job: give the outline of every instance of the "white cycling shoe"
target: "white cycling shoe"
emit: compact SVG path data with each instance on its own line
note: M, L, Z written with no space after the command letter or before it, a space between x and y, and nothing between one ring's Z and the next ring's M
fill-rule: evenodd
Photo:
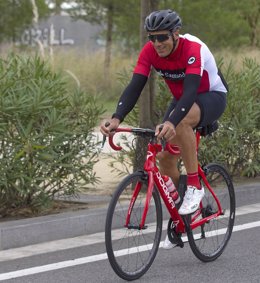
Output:
M187 215L192 213L196 211L199 207L201 201L205 194L203 185L200 190L193 186L187 186L187 189L184 197L183 202L181 206L178 211L180 215Z
M170 249L171 249L176 246L176 244L171 243L168 237L168 234L166 234L166 237L164 242L162 248L167 250Z

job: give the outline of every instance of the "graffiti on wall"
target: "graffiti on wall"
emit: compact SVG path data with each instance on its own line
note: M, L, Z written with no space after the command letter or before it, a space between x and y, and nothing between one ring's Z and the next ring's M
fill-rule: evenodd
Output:
M64 28L56 29L55 29L52 24L50 27L46 28L34 28L26 29L23 33L20 40L19 44L23 45L36 46L37 46L39 41L45 47L58 45L62 46L67 45L74 45L74 40L66 37L65 30Z

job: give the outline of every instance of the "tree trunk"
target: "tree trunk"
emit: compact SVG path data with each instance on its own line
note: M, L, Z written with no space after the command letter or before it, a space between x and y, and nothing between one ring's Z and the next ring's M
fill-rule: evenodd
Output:
M146 128L154 128L153 117L154 96L155 92L155 76L151 73L148 83L143 90L142 94L139 99L139 126ZM141 0L141 10L140 33L140 49L143 47L147 40L147 34L144 28L144 22L146 17L152 10L156 10L158 4L158 0L151 0L149 1L145 0ZM138 170L143 168L143 166L146 156L146 149L149 139L139 138L138 137L136 147L136 152L134 164L134 171Z
M155 126L153 122L153 113L154 103L155 89L156 85L155 84L155 80L156 76L154 71L152 71L150 75L149 81L149 85L146 85L139 100L140 114L139 121L140 127L150 127L150 128ZM145 30L144 29L144 22L146 17L150 12L158 9L159 1L157 0L141 0L141 10L140 33L140 49L144 46L147 41L147 34Z
M139 102L140 112L139 121L140 127L152 127L151 110L150 108L151 104L151 100L149 88L149 85L147 84L144 89L141 96L140 95ZM140 32L140 49L142 48L147 41L147 35L145 30L144 29L144 22L146 17L150 12L150 1L145 0L141 0L141 11Z
M152 69L150 76L149 84L150 92L150 113L153 127L154 126L156 126L156 119L154 109L154 102L156 91L156 73L154 69ZM150 10L153 11L158 10L159 8L159 0L150 0Z
M55 1L55 6L54 11L55 15L61 15L62 10L61 6L64 1L62 0L55 0L54 3Z
M256 47L258 44L259 29L258 31L259 24L258 26L259 13L254 17L256 18L251 18L251 20L248 16L248 22L251 30L250 37L250 44L252 47Z
M105 54L104 69L105 77L106 79L109 73L111 57L112 41L113 22L114 9L113 5L109 5L108 7L107 18L107 24L106 41Z
M244 18L247 22L249 26L250 30L249 38L250 40L250 46L254 47L258 46L259 42L259 28L260 10L260 4L257 3L258 0L256 2L255 0L252 4L255 8L254 12L244 14Z

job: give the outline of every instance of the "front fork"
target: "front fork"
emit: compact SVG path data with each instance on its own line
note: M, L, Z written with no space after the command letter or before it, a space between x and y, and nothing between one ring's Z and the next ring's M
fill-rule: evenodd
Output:
M138 181L133 191L133 193L128 210L125 225L126 228L131 229L136 229L140 230L142 229L146 229L145 222L148 210L152 196L154 186L154 182L151 170L150 172L144 173L144 180L148 180L148 185L147 190L145 203L143 212L140 224L137 226L130 225L130 221L131 215L135 202L142 187L142 181Z

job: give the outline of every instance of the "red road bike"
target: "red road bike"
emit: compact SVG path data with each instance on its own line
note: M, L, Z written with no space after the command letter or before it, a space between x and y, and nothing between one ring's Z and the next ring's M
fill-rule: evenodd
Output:
M141 128L118 128L115 133L124 132L132 133L136 135L150 138L147 150L147 157L143 169L127 176L118 186L112 197L108 208L105 229L105 241L108 258L113 269L118 276L128 281L138 279L147 272L154 260L160 244L163 227L163 209L161 203L162 199L168 212L170 216L167 227L168 236L171 242L182 248L187 240L196 257L205 262L213 261L222 254L231 236L235 218L235 196L232 181L226 169L217 163L213 163L203 166L198 165L198 169L200 180L205 189L205 195L198 210L191 215L183 216L179 215L178 209L182 201L177 206L170 196L163 178L156 164L156 156L159 151L166 150L173 154L179 154L167 143L163 146L156 142L155 131ZM198 149L201 136L205 136L216 130L215 124L195 129ZM178 191L182 200L185 192L185 176L181 175ZM122 150L120 146L114 144L113 136L109 136L109 142L111 147L116 150Z

